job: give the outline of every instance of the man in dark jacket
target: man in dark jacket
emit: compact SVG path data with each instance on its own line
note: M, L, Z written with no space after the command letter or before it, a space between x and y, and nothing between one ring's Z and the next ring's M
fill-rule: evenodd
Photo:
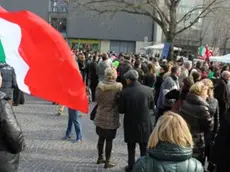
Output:
M7 98L5 93L1 92L0 93L0 121L1 125L0 132L0 172L16 172L18 168L19 164L19 153L23 150L25 146L24 137L22 133L22 131L10 104L6 101L10 100Z
M141 68L141 62L138 58L135 62L134 67L134 71L135 69L138 73L139 77L138 81L142 84L143 84L144 74L143 70Z
M99 80L98 82L97 68L97 64L98 58L96 55L93 57L93 61L89 64L89 73L90 85L89 85L92 92L92 101L95 101L95 96L96 88L98 84Z
M157 102L157 105L158 113L156 117L156 122L159 118L159 117L163 115L164 113L165 112L171 110L172 106L174 102L174 100L170 100L165 98L165 95L169 92L174 89L179 89L179 82L178 78L180 74L180 68L177 66L173 67L172 67L170 76L167 77L163 82L161 86L160 92L159 95Z
M135 163L135 154L136 142L140 145L141 156L144 156L146 153L148 139L151 133L152 129L150 114L151 107L152 109L154 97L153 99L152 89L146 86L141 85L138 81L138 72L134 70L129 70L124 76L127 83L127 87L123 90L120 96L119 109L119 113L125 114L124 119L124 137L128 147L128 166L125 171L131 171L134 163Z
M121 63L120 64L118 68L117 69L118 75L117 80L118 82L122 82L124 88L126 85L124 78L124 74L126 73L133 68L132 64L131 63L131 57L129 56L125 56L124 59L125 60Z
M157 105L157 101L160 94L160 89L162 84L164 80L163 81L163 77L169 70L169 69L168 65L162 65L160 69L160 72L158 77L157 75L155 86L155 96L154 101L155 105Z
M6 95L8 97L12 99L13 98L12 96L13 92L13 88L16 88L17 86L16 78L14 70L12 67L5 63L0 63L0 70L2 77L2 88L1 86L0 91L4 92Z
M214 144L213 148L211 152L212 152L208 168L209 172L229 172L230 153L230 115L230 111L229 109L225 115L224 113L223 117L222 122L216 138ZM214 170L215 169L217 170Z
M221 121L223 116L227 111L230 106L230 95L228 87L228 82L230 79L230 72L226 71L225 70L222 74L222 78L217 81L216 80L216 85L214 91L215 98L218 100L219 104L219 109L220 123Z

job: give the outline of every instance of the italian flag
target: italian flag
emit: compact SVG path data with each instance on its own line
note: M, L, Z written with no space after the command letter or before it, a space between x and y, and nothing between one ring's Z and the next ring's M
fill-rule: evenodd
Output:
M210 50L208 46L203 47L205 46L201 46L199 49L199 55L201 59L205 60L209 60L210 57L214 55L212 51L213 50Z
M8 12L3 9L0 9L0 62L6 63L14 68L18 85L23 92L61 104L73 109L79 110L86 113L88 112L88 103L86 91L86 88L83 81L75 60L70 49L60 33L55 30L52 26L42 19L29 11Z
M205 57L206 48L203 46L202 45L199 49L199 54L201 57Z

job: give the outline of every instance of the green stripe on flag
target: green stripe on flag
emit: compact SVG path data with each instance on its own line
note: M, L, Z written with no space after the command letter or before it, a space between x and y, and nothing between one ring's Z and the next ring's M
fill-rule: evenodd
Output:
M0 41L0 62L4 62L5 64L6 58L5 54L1 40Z

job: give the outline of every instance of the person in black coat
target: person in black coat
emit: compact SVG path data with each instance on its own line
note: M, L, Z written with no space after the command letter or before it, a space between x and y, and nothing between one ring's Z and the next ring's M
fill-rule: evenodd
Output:
M135 70L131 70L124 75L124 76L127 83L127 87L121 92L119 104L119 109L118 107L120 113L125 114L124 119L124 137L128 147L128 166L125 171L131 171L134 163L135 163L135 154L136 142L140 145L141 156L144 156L146 153L148 139L151 133L152 129L150 110L153 105L153 99L152 89L146 86L141 85L138 81L138 74Z
M210 115L212 119L212 126L211 131L209 135L205 135L205 145L206 151L205 149L205 154L209 161L210 155L210 148L212 144L213 143L219 129L219 107L218 100L214 98L214 89L213 82L209 79L203 79L202 81L208 88L208 95L207 102L209 105L209 109Z
M99 80L98 82L97 67L97 59L98 61L96 54L93 58L93 60L89 65L89 75L90 83L90 87L92 94L92 101L95 101L95 96L96 88L98 84Z
M0 172L15 172L18 170L19 162L19 158L20 154L19 153L24 149L25 145L24 136L23 136L21 128L18 122L11 106L8 102L9 98L5 93L1 92L0 93L0 120L1 124L0 135Z
M157 76L155 86L155 95L154 99L155 105L157 105L157 101L159 97L160 93L161 86L163 82L163 78L165 74L169 71L169 66L167 65L162 65L161 67L159 76Z
M193 153L193 157L197 159L204 165L205 161L205 138L204 140L205 135L209 135L211 131L212 125L212 119L209 110L210 107L206 100L208 96L208 87L206 86L201 82L196 82L190 89L189 93L186 98L182 105L179 113L186 121L190 127L194 143Z
M139 76L138 81L142 84L143 84L144 74L143 70L141 68L141 62L138 58L135 62L134 67L133 69L137 71Z
M13 95L13 89L17 87L16 77L14 69L12 67L5 63L0 63L0 71L2 79L2 84L0 90L1 91L5 93L7 97L9 97L12 101Z
M86 61L84 54L79 54L78 59L77 63L78 62L79 69L81 73L83 80L84 81L85 81L86 67L85 61Z
M214 144L212 148L212 152L210 160L208 167L208 171L211 172L229 172L230 153L230 111L229 109L223 116L222 122L219 129L217 136L215 139Z
M133 69L133 67L131 61L131 57L129 56L125 56L124 59L124 61L120 61L120 63L117 69L118 74L117 81L117 82L121 82L123 85L124 88L126 85L126 83L124 79L124 74L128 72L129 70Z
M214 95L216 99L217 99L219 104L219 108L220 122L221 122L223 116L227 111L230 106L230 93L228 87L228 82L230 79L230 72L226 71L225 70L222 74L222 75L221 79L218 79L214 82L216 82L214 91Z

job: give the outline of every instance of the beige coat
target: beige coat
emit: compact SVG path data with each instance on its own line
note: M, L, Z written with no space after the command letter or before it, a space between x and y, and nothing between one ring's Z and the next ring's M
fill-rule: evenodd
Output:
M96 92L96 101L98 105L96 116L94 121L96 126L97 126L104 129L115 129L119 128L120 124L118 109L118 96L120 92L122 89L122 85L121 83L113 82L106 82L104 81L99 83Z

